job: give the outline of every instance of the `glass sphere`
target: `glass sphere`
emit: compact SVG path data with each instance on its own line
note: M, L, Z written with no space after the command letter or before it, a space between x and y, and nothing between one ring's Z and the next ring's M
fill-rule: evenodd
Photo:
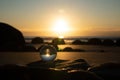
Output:
M52 61L56 58L57 54L57 50L51 45L44 45L40 50L40 56L43 61Z

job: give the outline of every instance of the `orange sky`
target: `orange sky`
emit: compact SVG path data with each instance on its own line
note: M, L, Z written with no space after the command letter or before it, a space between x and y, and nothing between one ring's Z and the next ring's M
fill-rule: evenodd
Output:
M120 31L120 7L120 0L95 0L97 1L91 0L18 0L2 0L0 3L0 12L1 10L0 17L0 21L3 22L7 23L22 31L23 35L26 36L57 36L62 35L67 37L68 36L114 36L119 37ZM67 23L68 31L64 32L54 31L54 26L59 18L57 17L62 17ZM60 26L60 25L61 24L57 25Z

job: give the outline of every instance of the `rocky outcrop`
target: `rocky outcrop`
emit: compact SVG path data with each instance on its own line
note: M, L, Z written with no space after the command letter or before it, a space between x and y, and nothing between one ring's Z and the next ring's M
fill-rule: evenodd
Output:
M17 51L21 50L24 45L25 45L25 41L23 36L21 32L10 25L5 23L1 23L0 21L0 51Z

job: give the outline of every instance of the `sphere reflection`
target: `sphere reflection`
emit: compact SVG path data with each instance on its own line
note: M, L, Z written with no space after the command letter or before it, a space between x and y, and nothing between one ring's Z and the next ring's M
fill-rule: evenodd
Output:
M43 61L52 61L56 58L57 54L57 50L51 45L44 45L40 50L40 56Z

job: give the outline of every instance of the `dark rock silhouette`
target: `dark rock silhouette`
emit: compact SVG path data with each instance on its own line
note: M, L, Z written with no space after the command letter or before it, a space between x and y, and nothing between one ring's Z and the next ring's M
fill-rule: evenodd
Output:
M65 51L72 51L74 50L70 47L66 47L62 50Z
M86 62L86 60L84 59L78 59L76 60L72 61L74 62Z
M73 70L69 71L69 77L70 79L68 80L104 80L102 78L93 73L87 71L79 70L80 71L76 70Z
M111 63L104 63L98 66L93 67L88 70L89 71L93 72L98 75L100 76L105 80L120 80L120 63L115 63L109 62Z
M52 40L52 44L65 44L65 43L64 39L58 38L56 38Z
M78 59L71 62L72 63L67 64L66 69L68 67L72 70L79 70L79 69L83 70L87 70L90 66L87 62L86 60L82 59Z
M120 39L117 39L116 41L116 45L119 46L120 46Z
M92 38L88 40L88 44L95 45L99 45L103 42L98 38Z
M110 39L107 39L103 40L103 45L109 46L113 46L114 45L114 41Z
M62 50L60 51L72 52L85 52L85 50L81 49L73 49L70 47L66 47Z
M29 72L31 79L32 80L69 80L68 77L68 76L67 72L58 70L54 70L39 68L31 68L30 70L30 74Z
M30 67L41 68L50 69L48 68L52 68L56 69L54 68L63 69L64 68L66 70L76 70L83 69L81 70L86 70L91 66L87 63L88 62L83 59L78 59L74 61L65 60L57 59L51 62L45 62L41 60L36 62L29 63L28 66Z
M73 49L74 52L85 52L87 50L79 49Z
M0 66L0 80L30 80L30 78L28 74L28 71L26 66L22 66L14 64L8 64Z
M77 68L80 66L76 65L78 62L81 63L87 62L83 59L79 59L72 62L67 61L69 60L57 60L53 62L49 62L37 61L38 62L28 64L28 66L24 66L13 64L9 64L0 66L0 74L1 80L10 80L8 79L13 80L42 80L40 79L45 80L65 80L63 79L68 80L103 80L102 78L91 72L83 70L80 69L82 68ZM61 68L56 66L61 66L62 64L63 68L59 69ZM77 66L75 67L70 65L73 64ZM66 68L63 66L67 65L68 67L69 68ZM70 70L69 67L73 67ZM64 68L68 70L66 70L62 69ZM66 62L67 62L69 63L66 64ZM59 65L58 64L59 62Z
M71 43L73 44L75 44L78 45L83 43L81 41L77 39L78 40L75 40Z
M21 32L18 30L14 28L10 25L5 23L1 23L0 21L0 51L17 51L21 50L24 45L25 45L25 41L23 36Z
M31 43L34 44L40 44L44 43L44 40L43 39L39 37L36 37L32 39Z

